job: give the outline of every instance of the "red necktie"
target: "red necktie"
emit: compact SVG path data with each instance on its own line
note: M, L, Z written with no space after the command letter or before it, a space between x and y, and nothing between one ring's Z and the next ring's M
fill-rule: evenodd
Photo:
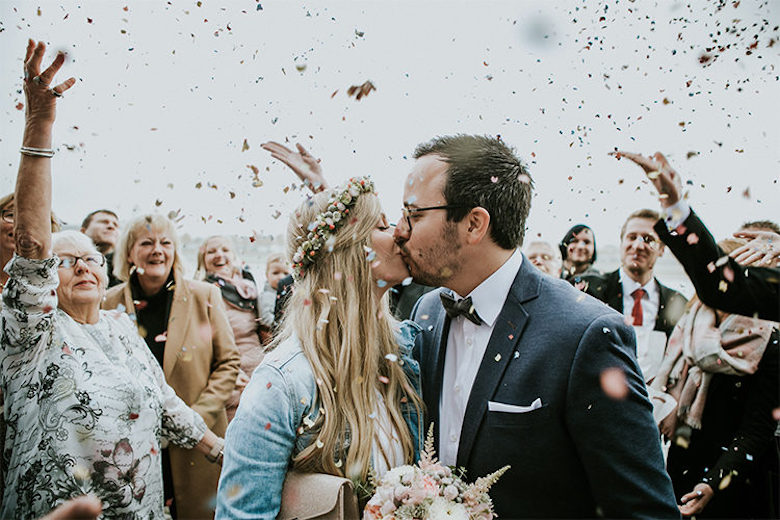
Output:
M631 315L633 318L633 324L636 326L643 326L643 313L641 301L646 292L643 288L639 288L634 291L631 294L634 300L634 303Z

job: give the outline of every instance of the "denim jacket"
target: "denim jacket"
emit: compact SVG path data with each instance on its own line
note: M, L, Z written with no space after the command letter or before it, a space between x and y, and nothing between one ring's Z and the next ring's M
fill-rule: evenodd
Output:
M275 519L280 509L282 486L293 456L314 441L314 434L305 427L317 419L318 410L313 409L312 403L316 396L316 384L312 369L296 338L291 338L266 355L263 362L254 372L250 382L244 391L235 417L227 429L223 464L217 497L216 518L234 518ZM395 338L399 345L404 371L415 390L420 393L419 365L411 356L415 337L421 329L415 322L403 321ZM401 403L402 412L410 429L415 449L415 461L419 458L422 439L422 421L411 402Z

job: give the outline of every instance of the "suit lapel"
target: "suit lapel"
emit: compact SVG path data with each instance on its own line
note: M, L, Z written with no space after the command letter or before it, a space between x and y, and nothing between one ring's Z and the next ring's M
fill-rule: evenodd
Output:
M606 303L611 307L622 314L624 313L623 304L623 297L622 286L620 279L619 270L617 270L607 275L607 285L606 292L607 298Z
M185 334L189 327L190 316L189 309L190 305L189 290L185 283L179 277L175 277L174 297L172 302L168 322L167 337L164 351L163 362L163 369L166 380L169 378L179 358L179 352L185 340Z
M466 467L477 433L487 411L487 402L494 394L511 359L528 320L528 314L521 304L538 296L543 275L533 267L524 256L521 267L513 283L496 323L475 379L466 408L460 436L457 459L457 466Z
M450 320L444 311L443 307L439 306L438 314L431 345L433 349L428 359L432 367L430 374L431 388L430 392L424 393L428 399L426 399L426 405L430 419L434 425L434 441L435 447L438 452L439 430L439 407L443 378L444 363L446 351L447 341L450 324Z

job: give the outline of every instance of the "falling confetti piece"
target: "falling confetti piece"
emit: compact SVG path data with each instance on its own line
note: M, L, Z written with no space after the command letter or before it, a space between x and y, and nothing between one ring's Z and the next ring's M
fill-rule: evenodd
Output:
M397 362L398 358L399 357L395 354L390 353L385 356L385 358L391 362Z
M719 485L719 490L722 490L726 488L730 485L732 478L733 472L731 472L724 476Z
M385 376L380 376L382 375L378 376L378 380L384 384L388 384L389 383L389 379Z
M355 100L358 101L363 97L368 95L372 90L376 90L376 88L371 81L366 81L360 85L351 85L347 91L347 95L350 97L355 96Z
M242 152L249 150L250 147L246 138L244 138L242 146Z
M607 327L603 327L602 332L606 334L610 333L612 331Z
M620 368L616 367L612 367L601 372L600 377L600 381L601 387L605 394L609 397L616 400L621 400L626 398L628 394L628 386L625 372Z
M697 244L699 241L699 236L694 233L692 233L687 236L686 240L688 244L693 245Z
M404 279L401 284L403 286L408 286L412 283L413 279L411 276Z
M269 381L266 386L267 389L270 389L272 387L272 383Z
M269 430L271 427L272 426L270 422L267 422L265 426L265 430Z
M725 280L721 280L719 281L718 290L725 293L728 289L728 284Z
M167 331L157 335L155 338L155 342L161 343L166 342L167 338Z
M320 439L317 439L316 443L315 443L317 448L319 449L323 448L324 444Z
M500 361L502 357L500 353L496 355L494 359L497 363L498 362Z

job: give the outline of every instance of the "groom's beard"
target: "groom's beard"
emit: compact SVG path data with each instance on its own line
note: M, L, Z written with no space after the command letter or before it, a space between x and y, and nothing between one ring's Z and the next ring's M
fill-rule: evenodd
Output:
M406 243L400 247L403 258L408 267L413 279L416 283L433 287L448 286L448 281L455 275L460 272L461 266L460 251L461 245L457 232L457 227L455 223L447 222L444 227L443 232L434 242L410 252Z

